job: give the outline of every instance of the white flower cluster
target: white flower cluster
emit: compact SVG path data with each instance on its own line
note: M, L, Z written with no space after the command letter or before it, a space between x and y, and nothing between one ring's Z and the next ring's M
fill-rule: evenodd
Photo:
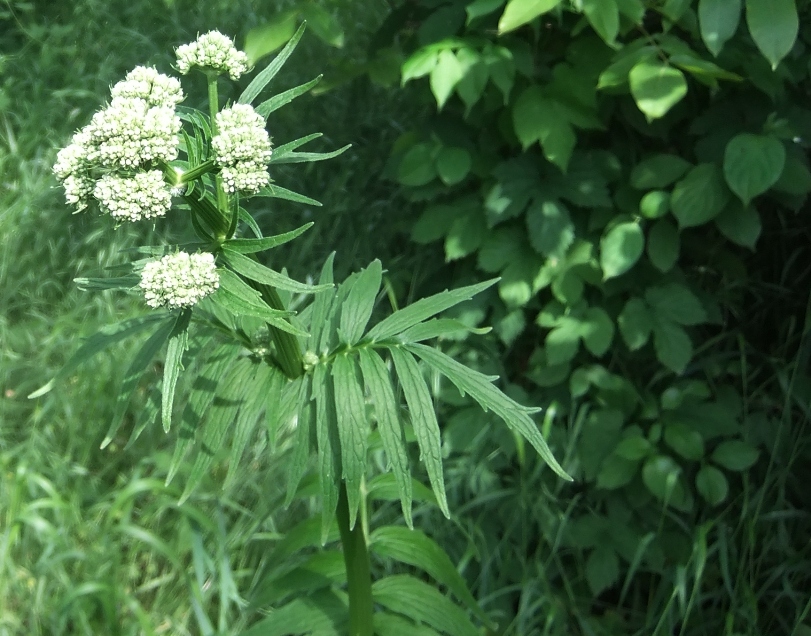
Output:
M212 146L218 164L222 167L221 174L225 190L229 192L241 191L253 193L258 191L269 183L269 176L267 166L272 154L270 138L266 129L264 119L250 105L236 104L220 111L216 116L217 133L212 140Z
M183 45L176 49L177 63L178 70L183 74L187 74L191 68L195 66L223 73L227 72L231 79L237 79L248 69L248 58L244 52L237 50L230 38L217 31L212 31L199 36L195 42Z
M140 172L131 177L125 176L117 176L112 174L104 175L95 185L93 195L99 202L102 209L110 213L112 217L118 220L135 221L163 216L171 207L171 193L164 181L162 172L158 170L151 170L146 172Z
M146 303L151 307L184 308L193 306L203 298L213 293L219 286L219 279L213 255L209 253L190 254L182 251L147 263L142 270L140 287L144 292Z
M88 152L88 140L86 135L81 131L75 134L70 144L58 152L56 161L53 170L58 180L62 183L65 193L67 203L76 206L79 212L87 206L87 201L93 191L94 184L93 180L89 175L89 167L86 159Z
M136 98L144 100L151 106L167 106L171 107L181 102L184 98L180 82L175 78L159 73L155 68L139 66L128 73L124 80L116 84L111 90L112 99L120 97L129 98Z
M112 88L112 102L94 115L90 123L74 135L69 145L58 153L54 173L65 189L67 202L80 210L86 208L91 197L97 197L104 208L117 218L130 219L151 218L166 212L170 186L156 180L154 166L155 162L169 162L177 157L181 122L175 111L176 104L184 98L178 80L159 73L153 68L138 67ZM118 185L125 189L113 194L110 188ZM140 197L142 209L139 213L134 208ZM98 173L106 175L97 184ZM150 187L149 196L144 196Z

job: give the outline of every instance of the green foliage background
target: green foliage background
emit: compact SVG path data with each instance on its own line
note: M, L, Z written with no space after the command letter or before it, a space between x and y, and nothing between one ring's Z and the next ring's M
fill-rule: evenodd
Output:
M0 633L238 633L290 598L311 613L328 605L323 581L340 584L332 553L295 543L315 505L306 491L285 511L284 466L268 463L259 437L236 468L223 456L191 498L177 506L183 487L164 486L173 444L155 425L128 447L126 431L105 451L97 451L111 415L125 347L76 374L41 402L24 399L68 358L88 326L143 312L137 299L77 292L70 281L78 272L119 263L118 253L140 237L66 212L50 172L56 149L97 107L111 84L137 63L169 68L171 48L212 27L231 34L257 56L282 44L305 17L311 29L281 81L293 87L324 71L318 94L301 99L271 122L271 135L286 140L313 129L325 132L324 150L354 143L341 159L273 175L280 184L325 202L320 209L275 205L257 220L281 232L313 219L317 227L296 250L276 250L275 266L313 277L334 248L339 277L381 258L392 305L498 275L501 283L451 315L469 326L495 325L493 338L447 337L442 348L483 372L500 374L504 390L521 402L546 405L541 429L575 484L563 483L502 427L449 387L436 382L451 524L444 524L429 495L416 492L415 525L443 547L486 613L503 634L807 634L811 579L809 544L809 244L807 194L811 191L808 2L755 0L418 0L404 3L286 2L258 11L252 2L51 3L6 1L0 7L0 246ZM393 485L371 481L374 527L399 518ZM380 574L406 571L390 561L396 540L382 536L375 567ZM130 413L132 429L149 397L145 388ZM330 632L314 619L300 631Z

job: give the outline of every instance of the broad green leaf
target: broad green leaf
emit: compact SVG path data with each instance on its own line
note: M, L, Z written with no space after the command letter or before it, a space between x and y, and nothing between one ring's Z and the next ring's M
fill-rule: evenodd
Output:
M341 308L341 313L339 333L342 342L349 345L353 345L358 342L363 334L373 310L375 301L381 284L382 272L382 266L380 261L376 259L360 273L353 283L346 299Z
M113 325L103 327L95 334L87 338L82 345L57 372L47 384L28 395L28 399L34 399L50 391L58 380L74 371L81 364L113 344L148 328L158 322L167 320L170 314L159 312L154 312L143 316L129 319ZM174 323L174 317L170 322Z
M288 636L292 634L307 634L313 636L339 636L346 631L345 625L348 609L346 601L340 598L335 592L323 590L309 595L302 595L283 606L275 608L270 616L252 625L248 630L240 632L239 636Z
M436 151L435 146L424 143L418 143L411 147L402 158L397 173L397 179L402 185L414 187L425 185L434 179L436 173L434 162Z
M275 76L292 53L302 36L305 28L304 23L295 32L281 51L250 83L239 97L238 102L244 104L250 104ZM266 39L263 52L258 46L253 58L254 63L261 55L274 51L276 44L275 40L269 43L273 48L268 49L268 43ZM295 22L295 14L293 14L291 26L278 28L280 33L286 34L294 28ZM257 32L257 40L272 37L267 33ZM291 21L289 14L283 14L283 20ZM285 32L285 28L290 30Z
M467 20L468 25L474 20L482 16L491 14L505 4L505 0L474 0L466 6Z
M445 240L445 253L447 261L457 260L471 254L480 247L488 232L485 215L476 211L471 214L460 217L452 223Z
M253 364L247 357L236 361L230 370L228 377L218 386L213 400L203 419L199 446L195 448L196 454L183 492L177 505L182 505L188 498L207 472L216 455L223 447L224 439L242 404L242 391L253 369Z
M798 196L804 196L811 192L811 172L808 167L808 161L803 152L796 152L800 149L795 149L787 154L784 170L776 184L773 186L775 190Z
M746 206L755 197L765 192L777 182L782 173L786 157L785 147L780 141L772 137L744 133L740 133L728 142L724 156L724 173L728 186L741 200Z
M248 279L280 289L298 293L312 293L327 290L330 286L311 285L294 281L287 276L270 269L262 265L255 260L230 249L223 245L222 254L226 263L235 271Z
M704 163L695 167L681 180L675 185L671 197L671 210L678 220L681 228L692 227L701 225L713 219L722 211L729 201L730 193L726 186L722 172L715 164Z
M316 350L322 353L328 352L339 346L340 342L339 331L342 312L341 310L353 286L359 275L359 272L355 272L346 277L343 282L338 285L334 296L329 306L323 322L321 334L321 342Z
M253 290L231 272L223 269L219 271L220 279L220 287L211 297L212 301L216 302L225 309L237 315L251 316L262 319L274 326L282 330L297 336L308 337L307 333L292 325L286 318L292 312L272 309L265 303L257 293L253 296L246 293Z
M531 21L540 15L550 11L560 4L561 0L509 0L505 9L499 20L498 27L499 35L509 32Z
M646 7L643 3L643 0L617 0L617 3L620 13L629 19L634 25L641 25L646 12Z
M336 293L334 287L330 287L327 291L320 292L315 295L311 317L311 324L310 329L311 335L310 346L317 355L324 353L327 345L326 339L322 337L324 326ZM333 282L333 263L336 252L332 252L326 260L322 268L319 280L319 285L331 285Z
M177 323L177 317L171 316L169 320L165 320L158 328L146 341L134 356L127 370L117 396L115 408L110 426L100 448L105 448L112 440L116 432L123 422L131 396L149 365L172 333Z
M230 344L225 344L217 347L208 355L191 387L189 398L184 408L179 429L177 433L177 441L170 464L165 483L167 487L177 472L188 450L194 442L199 431L202 420L208 412L218 387L226 378L230 377L229 370L239 353L239 348Z
M530 85L516 100L512 110L514 129L525 150L535 143L539 142L547 159L565 172L576 142L576 137L562 107L554 100L546 97L542 89L536 85Z
M472 370L437 350L421 344L409 344L404 347L419 356L427 364L446 377L463 393L469 394L484 410L491 410L507 424L510 428L530 442L545 462L561 477L567 480L572 480L555 459L534 421L528 415L535 410L522 406L507 396L492 384L494 378Z
M291 398L295 396L291 409L295 416L295 428L292 434L292 442L293 448L288 462L287 471L286 495L283 507L288 507L295 497L300 482L306 470L311 451L311 443L313 429L316 425L314 408L312 404L313 375L306 375L295 380L287 385L287 396Z
M301 7L302 16L314 33L320 40L329 45L338 48L343 48L345 41L345 36L344 31L337 19L321 5L316 3L306 3Z
M680 239L678 229L674 224L665 219L661 219L652 226L648 235L647 246L647 254L652 264L660 271L664 273L670 271L677 261L679 256L680 248Z
M595 356L599 357L604 355L608 350L613 340L614 332L614 324L607 312L602 307L589 307L581 321L580 331L583 342L587 350Z
M386 613L378 611L373 613L373 621L374 633L380 636L441 636L438 632L425 625L417 624L399 615Z
M306 144L315 139L322 137L323 133L312 133L310 134L279 146L274 149L271 161L272 162L280 157L292 152L296 149Z
M297 97L305 93L318 84L323 76L321 74L312 80L301 85L287 90L274 96L258 105L254 110L267 121L269 115L292 101ZM273 157L271 157L271 163L280 163L272 161Z
M703 466L698 472L696 476L696 488L700 495L711 505L715 506L720 504L727 499L729 488L728 482L722 471L712 466Z
M259 252L279 246L288 242L298 237L314 225L312 221L292 231L269 237L253 239L231 239L223 243L223 247L235 252L242 254L249 254Z
M629 349L634 351L642 347L647 343L653 328L653 317L650 310L644 301L638 298L631 298L626 304L619 316L617 320L620 332Z
M368 439L371 431L358 369L353 358L346 353L335 356L332 367L337 425L340 440L342 473L345 480L349 510L349 521L350 529L354 527L360 500L360 487L367 468L367 459Z
M662 455L657 455L647 460L643 466L642 475L644 484L657 499L680 510L685 511L690 510L692 503L681 480L681 470L677 463L670 457Z
M620 488L626 485L639 473L638 460L625 458L615 451L603 461L598 474L596 483L597 487L601 489L612 490Z
M456 319L431 319L411 327L400 334L397 338L402 343L418 342L435 338L451 334L457 335L464 332L471 332L480 335L488 333L492 330L489 327L481 328L472 327Z
M402 309L395 312L369 330L366 337L371 341L381 341L396 335L413 326L445 310L469 299L495 284L498 279L488 281L448 291L444 291L427 298L421 299Z
M751 467L757 460L759 455L759 451L751 445L740 440L730 440L722 442L713 452L712 460L727 469L734 471L744 471Z
M372 584L372 593L375 602L390 610L404 615L419 623L426 623L438 631L456 636L478 636L479 632L468 619L464 611L439 592L436 588L411 576L403 575L393 575L378 580Z
M799 20L795 0L746 0L746 20L751 36L759 50L770 63L774 71L780 62L792 49L796 41L799 29Z
M752 206L743 206L737 200L728 205L725 209L715 220L716 225L722 234L731 241L737 244L754 250L762 230L761 218L759 212Z
M359 361L364 383L372 401L378 429L389 464L397 483L404 518L409 528L413 528L412 509L413 494L411 485L412 481L402 426L397 411L398 402L394 394L388 369L382 359L372 348L359 349Z
M580 341L580 324L575 320L569 319L564 321L549 332L545 339L544 345L546 354L546 360L548 365L556 365L568 362L574 358L579 351Z
M679 179L692 167L690 163L677 155L669 154L656 154L645 159L634 166L630 176L630 182L633 187L640 190L657 189L666 187Z
M649 219L656 219L662 217L670 211L670 200L671 196L669 192L658 190L653 190L645 194L640 201L640 214Z
M697 461L703 458L704 454L704 441L702 435L698 432L681 423L671 423L664 426L664 441L679 455L689 460Z
M638 460L643 459L649 455L654 448L650 441L640 434L635 434L623 439L617 446L614 451L615 454L623 458L631 460Z
M464 179L470 171L472 164L472 160L469 152L463 148L457 147L443 147L437 156L436 161L437 172L441 180L447 185L455 185Z
M649 60L645 59L637 63L629 72L629 81L631 93L637 105L649 121L663 117L687 94L687 85L684 75L680 70L658 60Z
M605 280L619 276L631 269L643 253L645 242L642 230L638 224L633 222L624 222L616 225L603 236L600 243L600 263Z
M434 95L440 111L458 83L463 77L464 71L460 63L452 49L446 48L441 51L438 56L437 62L430 74L430 85Z
M97 291L111 289L128 289L137 287L140 281L140 277L136 274L121 277L101 278L91 278L81 277L72 279L78 288L84 291Z
M391 472L380 474L370 479L367 485L367 491L369 498L373 500L392 501L398 501L400 497L399 485L396 482L395 476ZM413 494L413 501L436 504L436 498L432 490L413 477L411 481L411 486Z
M440 432L433 403L428 387L415 359L405 348L395 346L388 349L390 353L408 407L413 428L420 450L420 457L425 466L440 509L446 517L450 517L444 485ZM422 344L409 345L409 350L413 347L422 347Z
M278 198L321 208L322 204L316 200L277 185L269 185L251 196L262 197Z
M699 0L698 9L698 16L702 40L714 57L718 57L725 43L733 37L738 27L741 11L741 0Z
M276 374L272 374L270 380L271 380L266 392L266 424L269 445L272 451L276 452L278 432L281 428L290 424L297 413L300 388L300 382L289 382L287 377Z
M562 258L575 239L575 229L568 210L564 205L557 201L548 200L546 201L537 201L530 206L526 214L526 220L529 242L536 251L548 257Z
M320 364L315 367L313 374L312 387L313 398L316 403L316 417L315 421L318 452L319 478L322 501L322 525L321 544L325 544L335 516L339 495L339 489L342 470L340 451L341 447L338 430L335 399L332 377L327 371L327 365Z
M677 283L667 283L648 288L645 293L645 300L650 307L661 319L674 322L683 325L697 325L706 322L707 316L705 309L697 297L684 285Z
M439 52L433 47L423 47L415 52L403 63L401 73L402 77L401 81L401 85L405 85L409 80L418 78L428 74L434 69L438 62Z
M665 366L678 374L683 373L693 354L693 348L691 340L682 327L673 322L663 320L655 323L653 329L655 350L658 360Z
M162 392L162 421L164 432L168 433L170 429L175 389L182 365L182 358L188 347L188 327L191 320L192 310L188 308L181 311L169 337L163 375Z
M606 546L599 546L592 551L587 560L585 572L587 581L592 594L595 598L618 581L619 575L619 560L617 555L613 548Z
M594 29L607 44L613 45L619 32L619 11L616 0L583 0L583 10L587 19Z
M480 620L494 628L489 618L482 610L468 589L464 579L459 573L446 553L439 545L419 530L413 530L396 526L385 526L375 530L370 537L370 550L383 557L420 568L438 582L446 587L476 615Z
M348 144L336 150L328 152L295 152L291 151L283 154L274 153L268 164L277 164L308 163L330 159L338 156L342 154L350 148L352 144Z
M239 471L243 454L260 420L261 413L266 409L268 391L276 390L280 380L285 382L286 378L280 370L262 362L253 365L251 376L242 388L242 404L233 427L233 436L227 474L224 483L224 489L228 486Z

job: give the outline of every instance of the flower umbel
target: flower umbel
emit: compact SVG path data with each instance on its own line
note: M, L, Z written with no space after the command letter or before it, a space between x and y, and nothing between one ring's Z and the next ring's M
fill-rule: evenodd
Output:
M228 73L231 79L237 79L248 69L248 59L245 53L236 49L231 39L217 31L211 31L198 37L196 41L176 48L177 64L178 70L183 74L187 74L191 68L195 66L216 71L220 73Z
M98 200L102 210L107 212L116 219L134 221L164 216L171 207L171 189L164 181L162 172L158 170L151 170L146 172L137 173L131 177L121 177L113 175L105 175L96 184L92 194Z
M155 68L139 66L128 73L124 79L111 88L111 95L113 99L118 97L143 99L151 106L167 106L171 107L182 101L184 97L179 80L175 78L159 73Z
M175 159L178 153L178 133L181 127L181 121L175 113L173 106L150 106L146 100L140 98L119 96L114 98L108 107L96 113L89 124L82 130L89 140L87 161L105 168L134 168L157 161L169 162Z
M89 174L89 166L87 158L89 138L81 131L74 135L69 145L59 151L57 155L57 160L53 168L55 175L64 187L66 200L68 204L76 206L78 212L87 207L89 198L93 192L93 180Z
M182 251L147 263L144 267L141 276L140 288L144 291L146 303L153 308L166 307L171 309L191 307L205 297L213 293L219 286L219 279L213 255L207 252L191 254Z
M272 154L270 138L265 127L265 120L249 104L236 104L220 111L215 117L218 132L211 140L217 163L222 167L221 173L224 189L228 192L242 191L251 193L256 192L269 183L269 176L267 166Z

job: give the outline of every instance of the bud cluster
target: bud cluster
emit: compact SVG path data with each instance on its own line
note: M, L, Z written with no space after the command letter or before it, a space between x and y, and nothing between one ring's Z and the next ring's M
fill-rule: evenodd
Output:
M65 189L66 200L80 211L87 206L91 197L99 198L100 206L117 218L134 220L163 215L169 207L165 202L169 193L169 186L155 180L156 165L174 160L177 156L181 122L174 108L184 97L178 80L159 73L153 68L137 67L111 89L112 101L93 116L91 122L74 135L69 145L58 153L54 173ZM154 189L145 200L144 209L137 213L133 207L147 187ZM123 184L127 190L114 194L109 189L116 184ZM104 175L97 183L99 173Z
M198 67L222 73L228 73L231 79L237 79L248 69L248 59L245 53L236 49L231 39L218 31L211 31L198 37L195 42L183 45L176 49L177 65L179 71L183 74L187 74L192 67Z
M147 263L142 270L140 286L144 293L146 303L153 308L165 307L170 309L191 307L205 297L213 293L219 286L219 279L213 255L207 252L192 254L182 251Z
M228 192L240 191L254 194L269 183L269 176L267 168L272 152L270 139L266 129L264 118L249 105L243 104L235 104L229 108L225 108L216 115L217 134L212 138L212 145L217 163L222 167L221 173L224 189Z

